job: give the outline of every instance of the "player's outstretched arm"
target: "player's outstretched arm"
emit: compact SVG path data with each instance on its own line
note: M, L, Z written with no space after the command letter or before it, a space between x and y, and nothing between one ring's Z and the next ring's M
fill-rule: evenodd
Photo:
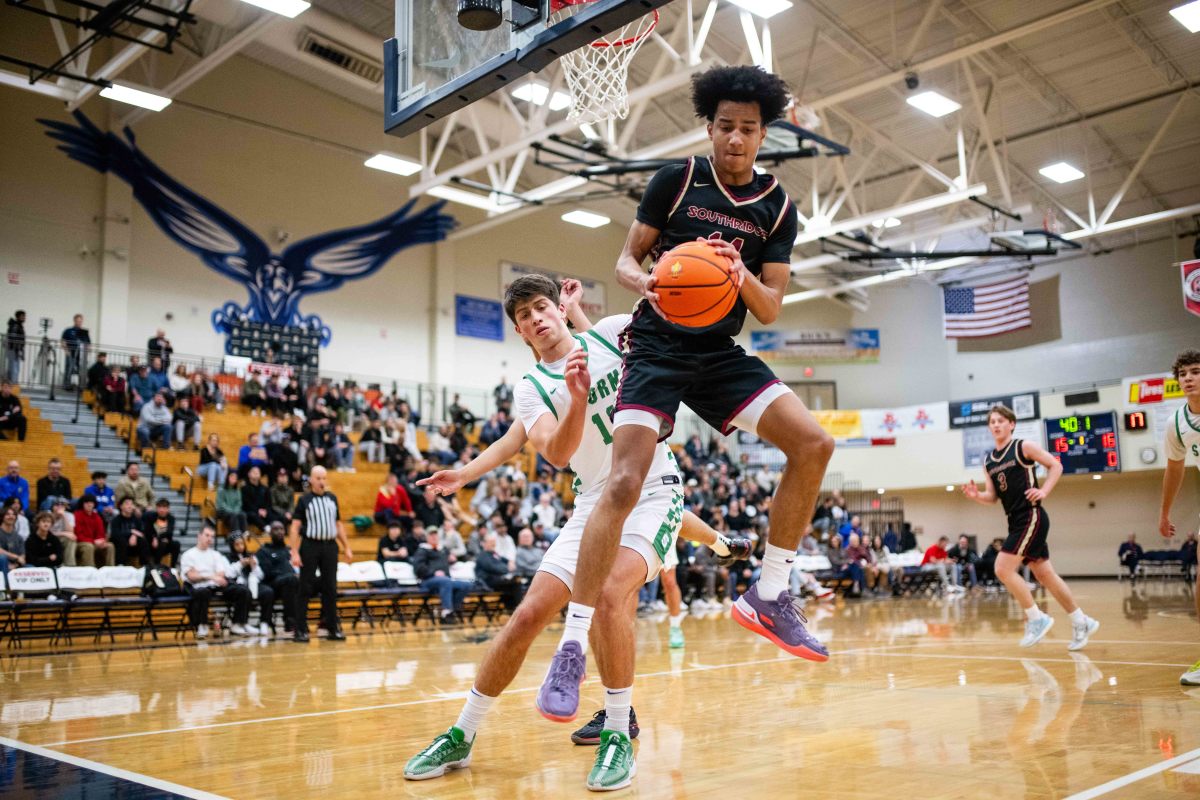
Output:
M575 330L581 333L589 330L593 325L582 308L582 298L583 294L582 285L579 280L569 278L562 281L560 300L566 313L567 319Z
M527 433L536 450L556 468L564 468L580 445L586 417L587 397L590 387L590 376L587 370L587 354L583 349L576 349L568 358L564 371L566 386L571 396L571 403L561 419L555 420L551 414L543 414Z
M1168 539L1175 534L1175 527L1170 521L1169 517L1171 508L1181 488L1184 479L1185 463L1182 459L1178 460L1168 459L1163 480L1162 497L1158 529L1161 536Z
M652 308L662 317L662 311L658 304L659 297L655 290L655 280L652 272L648 274L641 265L659 238L660 231L644 223L635 221L631 227L616 266L616 277L619 284L628 290L647 299Z
M1062 464L1040 445L1025 440L1021 442L1022 454L1025 459L1033 461L1045 467L1048 473L1046 480L1040 488L1030 488L1025 493L1027 499L1034 503L1045 499L1052 491L1063 474Z
M998 500L998 496L995 491L990 477L985 470L984 490L980 490L974 480L970 481L963 486L963 493L967 498L984 505L994 504Z
M527 440L524 427L516 420L505 435L491 445L470 462L459 469L441 470L427 478L417 481L418 486L431 486L437 495L447 495L455 493L465 485L481 478L489 472L503 464L519 452Z

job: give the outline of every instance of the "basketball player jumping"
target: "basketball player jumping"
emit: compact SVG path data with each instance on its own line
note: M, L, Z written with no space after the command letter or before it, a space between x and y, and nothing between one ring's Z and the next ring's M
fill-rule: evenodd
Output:
M1013 437L1016 421L1015 412L999 403L990 409L987 422L996 447L985 458L985 488L981 491L973 480L963 486L964 496L984 505L1001 502L1008 519L1008 536L995 562L995 573L1022 607L1026 616L1025 633L1019 644L1028 648L1043 639L1055 622L1035 604L1031 589L1018 570L1022 564L1028 564L1036 577L1071 616L1073 634L1067 650L1081 650L1099 626L1099 622L1085 615L1075 603L1069 588L1050 563L1048 546L1049 518L1041 503L1052 491L1063 472L1062 464L1039 445ZM1049 474L1043 486L1038 486L1035 470L1038 463L1046 468Z
M610 473L612 452L607 409L615 400L621 357L616 345L617 333L628 323L628 315L605 318L583 336L571 336L555 282L533 274L515 280L505 295L505 308L519 335L532 345L541 361L516 388L514 406L521 425L539 453L558 466L570 463L577 475L575 513L546 553L526 595L486 655L458 721L406 764L405 778L417 780L442 776L446 770L469 766L476 730L502 690L514 679L534 638L558 615L571 596L585 523ZM634 662L634 623L637 590L660 571L665 554L672 549L684 515L679 474L669 447L657 446L653 467L621 536L619 554L601 594L594 636L602 681L606 687L605 722L595 764L586 783L590 790L614 790L630 785L636 769L629 732ZM492 447L464 469L440 473L425 482L441 492L452 491L504 461L504 450ZM536 704L543 715L556 721L571 721L577 709L562 709L540 692Z
M1185 470L1185 458L1189 452L1195 458L1200 457L1200 351L1188 350L1179 355L1173 364L1173 372L1187 400L1174 412L1164 440L1164 449L1167 456L1167 466L1164 473L1161 508L1158 529L1163 538L1171 538L1175 532L1175 527L1170 520L1170 510L1182 486ZM1180 678L1181 685L1200 686L1200 661L1196 661ZM1200 572L1198 575L1195 596L1198 617L1200 617Z
M807 630L787 586L797 547L813 508L834 444L801 402L762 361L746 354L731 338L741 330L747 311L764 324L776 320L789 279L797 219L792 203L776 178L754 172L754 162L769 123L781 117L788 102L787 87L779 77L751 66L715 67L693 78L693 105L697 116L707 120L713 155L662 168L649 182L617 264L617 282L642 297L623 336L625 359L613 422L612 472L585 528L566 629L542 690L559 709L575 711L579 700L578 684L584 673L587 627L618 553L621 536L658 452L659 442L670 434L681 401L724 435L739 427L772 443L786 455L787 463L772 506L770 535L759 581L734 605L733 618L794 655L824 662L829 653ZM697 238L709 240L731 263L730 270L739 289L738 301L725 319L704 328L688 328L669 323L658 308L654 277L643 269L643 261Z

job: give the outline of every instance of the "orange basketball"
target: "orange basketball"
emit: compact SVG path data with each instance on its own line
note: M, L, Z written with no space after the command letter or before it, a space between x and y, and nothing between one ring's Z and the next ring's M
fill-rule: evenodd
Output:
M686 327L703 327L716 323L725 317L733 307L738 296L738 291L729 273L730 260L720 255L707 242L693 241L677 246L663 255L654 268L654 274L657 279L655 290L659 296L659 306L670 321Z

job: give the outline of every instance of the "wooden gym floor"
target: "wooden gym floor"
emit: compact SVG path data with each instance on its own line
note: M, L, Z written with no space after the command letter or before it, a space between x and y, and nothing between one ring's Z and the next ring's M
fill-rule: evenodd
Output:
M865 798L1193 798L1200 795L1200 690L1180 687L1177 676L1200 655L1200 633L1187 586L1154 582L1136 591L1112 581L1075 581L1079 603L1103 625L1082 656L1067 653L1068 620L1051 604L1056 626L1047 641L1027 651L1016 646L1023 622L1006 595L971 595L961 600L879 600L808 609L815 628L833 651L827 665L789 658L722 615L685 620L686 650L669 651L665 621L639 620L638 678L634 698L642 729L637 749L639 773L627 795L650 798L730 798L749 790L762 797ZM525 667L480 732L471 769L428 782L407 783L400 777L405 760L455 720L489 632L477 628L351 636L347 644L245 641L96 652L3 656L0 667L0 797L100 797L359 798L394 797L501 798L582 797L593 750L569 743L570 726L539 718L531 702L559 633L549 630L535 643ZM580 722L601 706L599 682L586 683Z

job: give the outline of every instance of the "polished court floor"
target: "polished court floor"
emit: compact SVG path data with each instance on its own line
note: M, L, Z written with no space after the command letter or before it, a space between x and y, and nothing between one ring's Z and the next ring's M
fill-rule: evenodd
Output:
M813 664L783 655L721 614L686 620L687 648L669 651L665 621L639 620L638 679L633 700L643 730L637 746L639 773L627 795L650 798L810 797L817 798L1200 798L1200 690L1180 687L1177 676L1200 655L1200 633L1189 588L1156 582L1138 590L1106 580L1074 583L1080 604L1103 625L1083 654L1068 654L1069 622L1052 603L1057 624L1046 641L1031 650L1017 647L1022 617L1005 595L972 595L960 600L878 600L809 608L812 625L833 652L827 664ZM0 657L0 797L96 797L361 798L394 797L499 798L582 797L593 750L570 744L571 726L546 722L533 710L533 697L559 633L550 630L534 645L526 666L480 732L471 768L433 781L409 784L400 777L406 759L454 721L491 632L481 628L399 633L352 636L346 644L257 641ZM586 683L580 720L601 706L599 681ZM126 788L104 788L113 779Z

